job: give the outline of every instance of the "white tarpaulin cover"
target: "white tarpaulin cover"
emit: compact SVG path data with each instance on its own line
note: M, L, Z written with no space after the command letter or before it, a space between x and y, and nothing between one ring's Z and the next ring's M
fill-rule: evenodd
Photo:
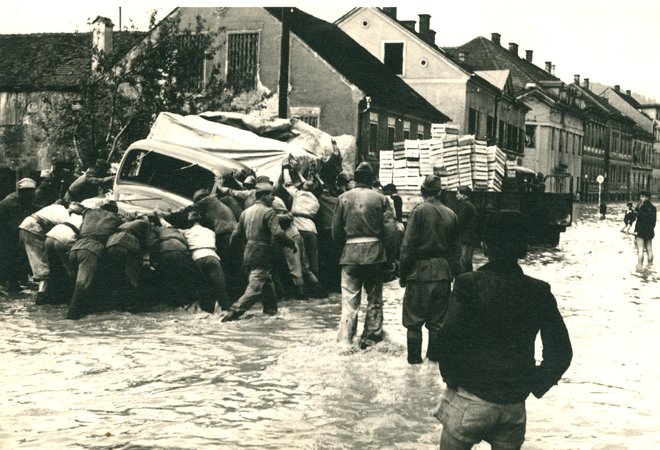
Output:
M217 152L223 155L241 162L255 171L258 176L268 176L273 182L277 181L280 175L282 161L289 158L297 160L303 169L313 160L318 159L315 155L298 146L272 139L261 137L252 132L208 120L196 115L183 116L165 112L159 114L151 129L148 139L155 139L193 148L198 148L211 152Z

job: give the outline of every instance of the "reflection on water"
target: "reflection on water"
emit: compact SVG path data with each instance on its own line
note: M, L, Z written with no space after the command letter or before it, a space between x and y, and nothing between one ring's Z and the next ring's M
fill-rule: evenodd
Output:
M91 316L77 322L64 320L63 306L35 307L31 291L9 298L0 296L0 373L5 391L0 401L0 448L114 448L419 449L437 448L440 426L430 414L443 387L436 367L429 363L410 367L405 360L405 331L400 323L402 289L394 282L385 287L385 342L365 352L341 353L334 344L340 309L338 295L322 300L284 302L277 317L264 317L257 308L250 319L222 324L215 316L193 311L165 311L139 315L116 313ZM655 355L660 317L660 292L655 271L635 272L636 257L632 236L621 233L624 205L610 205L608 218L601 222L594 207L583 208L557 249L535 248L522 264L526 273L550 281L568 325L574 347L574 362L561 383L540 400L528 399L528 429L526 449L660 448L660 428L657 421L660 399L660 359ZM476 266L485 261L478 253Z

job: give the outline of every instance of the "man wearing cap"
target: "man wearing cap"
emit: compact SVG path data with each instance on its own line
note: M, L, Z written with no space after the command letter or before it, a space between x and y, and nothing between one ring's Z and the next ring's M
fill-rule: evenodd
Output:
M421 191L423 202L419 204L411 211L401 250L400 283L406 288L403 300L402 322L407 331L408 363L413 364L421 363L422 329L424 324L429 331L427 355L428 360L438 361L438 335L440 318L447 304L454 275L460 273L459 255L460 251L458 236L459 232L459 222L453 211L440 202L441 178L436 175L428 175L422 184Z
M291 166L287 162L282 168L285 189L292 198L291 213L293 216L293 224L300 234L304 241L307 257L311 271L317 276L319 272L318 265L318 240L315 219L320 207L319 201L313 192L315 183L311 180L307 180L298 172L299 177L302 184L300 190L294 183L290 174Z
M572 349L568 332L548 283L525 275L516 261L527 253L526 235L527 226L521 213L516 211L499 211L486 217L483 240L484 251L490 261L475 271L462 274L456 277L446 310L440 323L441 354L439 368L447 387L443 394L436 416L443 425L440 444L441 449L469 449L482 440L489 442L493 448L520 448L524 442L526 421L525 400L531 393L539 399L558 382L569 366L572 358ZM536 364L535 343L540 332L543 349L541 364Z
M361 162L353 173L356 187L340 196L334 212L332 232L335 243L343 247L340 263L342 267L341 281L342 299L342 309L337 342L351 346L356 332L362 289L366 290L368 303L363 331L359 347L365 349L381 341L383 337L383 305L382 298L383 278L385 265L392 262L393 255L386 254L386 245L394 239L392 233L396 233L395 217L384 195L372 189L374 178L374 172L368 162Z
M462 272L473 271L473 266L472 262L474 247L480 245L477 220L477 212L475 207L470 200L468 195L472 190L467 186L459 186L456 195L457 203L455 210L458 219L459 229L459 237L461 248L460 260Z
M272 192L272 183L264 180L257 182L255 191L256 203L242 212L238 224L231 237L232 245L236 239L245 239L246 243L243 258L243 266L249 272L248 285L244 293L224 314L221 320L224 322L238 319L243 314L251 308L257 301L261 301L263 305L263 312L272 315L277 312L277 302L272 277L273 241L277 241L284 246L295 249L295 243L288 238L280 226L276 213L272 208L273 197Z
M75 201L80 202L88 198L94 197L100 194L103 188L113 181L114 176L108 174L110 167L110 163L103 159L97 159L95 165L87 169L85 173L76 179L69 187L64 198L68 202Z
M97 278L99 265L105 254L105 246L108 239L123 222L119 216L116 202L108 200L98 208L83 209L82 214L83 219L80 230L79 238L72 247L69 256L70 263L74 270L76 278L74 292L69 305L67 319L78 320L92 307L92 289Z
M637 251L637 270L643 269L644 251L647 255L647 266L652 267L654 258L652 246L652 241L654 237L654 230L656 223L656 207L650 202L651 195L651 191L640 191L640 200L636 208L637 218L634 232Z
M62 204L58 202L40 209L23 220L19 226L20 239L24 246L32 272L32 279L38 283L38 289L36 299L36 304L41 304L50 303L47 294L48 282L50 275L50 264L45 243L46 235L55 225L63 223L67 221L69 217L69 210Z
M19 226L26 217L40 209L34 202L36 182L29 178L23 178L16 183L16 191L6 196L0 203L0 282L5 283L8 291L17 291L20 287L20 282L25 280L27 275L27 267L24 249L19 240Z
M248 175L242 183L243 189L241 190L234 189L221 186L218 187L218 191L222 194L231 196L231 197L240 201L244 210L253 205L256 201L256 191L255 187L257 182L255 177L252 175Z

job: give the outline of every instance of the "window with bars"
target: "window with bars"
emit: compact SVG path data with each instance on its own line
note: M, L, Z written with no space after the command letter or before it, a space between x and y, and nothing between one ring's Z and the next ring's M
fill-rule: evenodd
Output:
M191 34L187 34L177 36L177 49L182 59L179 65L178 82L183 90L188 91L202 89L205 84L205 49L204 36Z
M227 85L237 92L248 91L256 88L258 60L259 34L255 32L249 33L230 33L228 37L227 79Z

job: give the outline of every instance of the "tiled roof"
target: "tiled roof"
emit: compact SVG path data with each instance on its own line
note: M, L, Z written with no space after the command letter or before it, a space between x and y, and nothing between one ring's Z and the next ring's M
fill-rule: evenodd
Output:
M375 104L406 113L419 116L433 122L443 123L451 120L438 110L385 66L374 56L355 41L337 26L324 21L295 8L290 8L289 19L290 30L301 39L313 50L351 83L370 96ZM265 8L271 15L280 20L282 8Z
M594 92L574 83L571 85L574 86L583 93L583 96L587 104L587 108L591 111L597 111L619 121L633 126L635 123L633 119L629 118L623 114L615 107L608 102L605 98L598 95Z
M514 54L500 45L495 43L490 40L480 36L459 47L445 48L446 52L455 56L461 51L466 52L465 58L467 64L477 70L510 70L514 91L517 95L523 92L527 83L536 83L543 80L561 81L557 77L551 74L529 61Z
M92 32L86 33L49 33L0 35L0 90L9 91L74 90L78 87L80 78L91 66L92 42ZM115 55L121 56L146 34L142 32L122 32L114 32L113 39Z
M638 110L641 106L641 104L633 97L632 96L620 91L615 90L617 89L613 89L611 90L634 108Z

